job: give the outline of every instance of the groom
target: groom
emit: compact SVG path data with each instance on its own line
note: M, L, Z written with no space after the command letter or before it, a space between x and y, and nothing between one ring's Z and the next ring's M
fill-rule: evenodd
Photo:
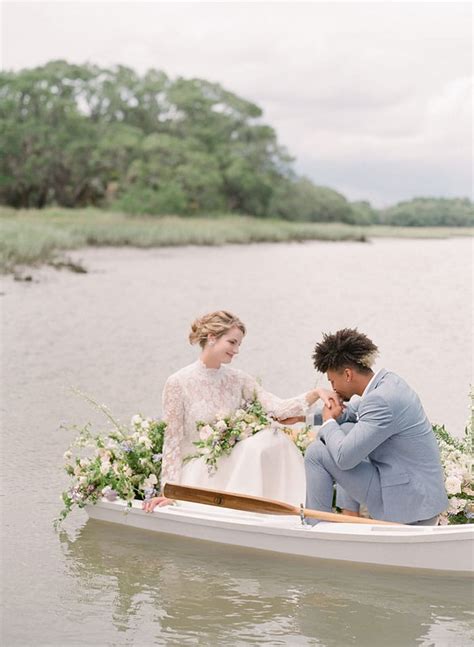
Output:
M327 376L335 392L345 401L350 400L345 408L336 400L330 408L324 407L321 414L315 416L314 424L322 424L317 440L310 445L305 455L305 465L307 485L307 507L325 511L332 511L333 483L337 484L337 505L347 513L358 516L360 504L365 504L372 518L418 525L436 525L438 516L448 505L438 447L431 427L417 395L402 378L384 368L374 374L371 368L379 349L367 336L354 329L344 329L332 334L325 334L321 342L316 345L313 357L316 369Z

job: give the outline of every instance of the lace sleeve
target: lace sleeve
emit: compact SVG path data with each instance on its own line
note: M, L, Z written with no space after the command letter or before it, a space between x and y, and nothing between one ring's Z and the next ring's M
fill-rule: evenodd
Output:
M245 375L243 390L244 399L248 400L253 398L255 394L267 412L274 417L283 419L296 416L305 415L310 405L307 399L307 393L303 393L293 398L287 399L282 399L269 392L264 390L257 380L249 375Z
M167 424L164 436L162 464L161 485L161 490L166 482L179 482L182 461L181 454L181 440L183 435L184 413L184 406L182 392L179 384L176 380L169 378L166 383L163 392L163 417Z

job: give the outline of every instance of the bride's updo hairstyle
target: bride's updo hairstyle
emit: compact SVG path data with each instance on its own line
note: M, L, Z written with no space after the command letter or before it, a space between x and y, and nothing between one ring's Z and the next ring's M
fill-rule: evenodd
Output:
M210 334L218 338L222 336L232 328L237 327L245 336L246 332L246 327L238 317L227 311L222 310L210 313L196 319L192 324L189 336L189 340L191 344L198 344L204 348Z

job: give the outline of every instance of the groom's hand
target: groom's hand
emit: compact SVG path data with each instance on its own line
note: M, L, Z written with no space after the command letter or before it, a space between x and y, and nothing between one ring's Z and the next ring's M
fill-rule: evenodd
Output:
M335 391L322 388L316 388L315 390L318 396L322 402L328 409L332 409L334 403L338 403L342 405L342 400L338 394Z
M330 404L330 408L326 404L322 411L322 418L324 422L330 419L336 419L342 414L344 409L343 404L339 401L341 400L331 399Z

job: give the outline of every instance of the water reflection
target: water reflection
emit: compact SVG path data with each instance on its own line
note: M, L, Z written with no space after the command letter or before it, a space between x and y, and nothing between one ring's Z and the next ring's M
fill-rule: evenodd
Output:
M69 575L76 580L77 588L89 598L87 604L106 621L108 617L119 634L133 635L136 644L208 644L337 645L346 644L369 645L446 645L446 635L461 645L474 638L471 610L472 583L467 579L429 574L416 574L280 556L185 539L163 536L89 520L74 541L62 533L61 540Z

